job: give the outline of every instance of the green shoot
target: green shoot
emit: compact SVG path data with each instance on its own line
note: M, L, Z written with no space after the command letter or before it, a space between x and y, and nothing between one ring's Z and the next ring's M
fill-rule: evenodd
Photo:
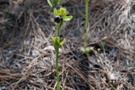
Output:
M60 35L60 31L62 26L64 22L70 21L73 17L74 16L68 16L68 12L69 13L66 9L62 7L59 9L54 8L55 5L62 2L60 1L62 0L53 0L53 2L52 2L49 0L47 0L48 3L51 8L52 8L54 16L55 16L54 20L56 24L57 28L57 32L56 36L52 36L51 38L55 49L56 57L56 76L57 86L57 90L60 90L60 85L59 76L59 72L58 59L59 59L58 56L59 52L59 48L65 43L65 39L61 38Z
M68 12L65 8L61 7L61 8L57 10L58 9L54 8L54 16L56 17L55 20L57 27L57 36L56 37L52 37L52 42L53 42L56 54L56 71L57 85L57 90L60 90L60 88L59 75L58 70L58 57L60 45L61 46L64 44L65 40L65 39L60 38L60 33L61 27L63 23L63 22L70 21L72 18L72 16L67 16L68 14Z
M81 51L86 54L90 52L90 48L88 47L87 46L87 37L88 25L89 21L88 14L88 10L89 0L85 0L85 22L84 35L84 45L85 46L81 47Z

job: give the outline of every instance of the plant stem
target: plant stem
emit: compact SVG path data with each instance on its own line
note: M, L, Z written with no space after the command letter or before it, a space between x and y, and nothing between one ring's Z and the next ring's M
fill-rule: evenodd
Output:
M57 83L57 90L60 90L60 84L59 77L59 73L58 66L59 68L58 63L58 58L59 50L59 46L56 46L55 50L56 52L56 77L57 81L56 79Z
M88 15L88 8L89 0L85 0L85 24L84 37L84 48L88 47L87 46L87 35L88 23L89 20Z
M62 5L62 0L59 0L60 6Z
M61 22L57 24L57 36L60 36L60 30L63 23L63 21L61 21Z
M59 48L61 46L57 45L55 46L56 58L56 77L57 81L56 79L57 83L57 90L60 90L60 86L59 75L59 70L58 66L59 68L58 63L59 63L58 60ZM60 34L60 30L63 22L61 20L61 22L57 24L57 35L59 38Z

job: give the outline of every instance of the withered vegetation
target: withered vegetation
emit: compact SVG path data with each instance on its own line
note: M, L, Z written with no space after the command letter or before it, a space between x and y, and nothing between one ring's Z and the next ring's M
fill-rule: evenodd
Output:
M67 8L70 14L73 15L73 20L70 22L64 24L62 28L62 35L66 40L65 46L61 47L59 56L60 80L62 90L135 90L135 0L90 0L89 9L89 17L88 46L93 49L89 54L85 55L79 49L83 43L83 36L85 17L85 12L84 0L66 0L68 1L63 3L63 6ZM55 55L52 43L50 37L55 34L56 29L55 24L53 21L53 15L51 10L46 1L47 0L0 0L0 90L55 90L56 86L55 67Z

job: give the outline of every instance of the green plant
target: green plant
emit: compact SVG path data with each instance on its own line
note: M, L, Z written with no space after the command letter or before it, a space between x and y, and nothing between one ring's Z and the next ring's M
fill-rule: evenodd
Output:
M49 5L52 9L53 11L55 6L55 5L62 2L60 1L62 0L47 0L47 1Z
M89 21L88 14L88 10L89 0L85 0L85 22L84 35L84 45L85 46L81 47L81 51L84 51L82 52L86 54L90 52L90 48L88 47L87 46L87 37L88 25Z
M53 0L52 4L50 1L51 0L48 0L48 2L53 11L54 16L55 16L54 20L56 24L57 28L57 32L56 36L52 36L51 38L55 49L56 55L56 72L57 86L57 90L60 90L60 85L59 76L59 72L58 68L59 70L58 66L59 68L58 63L58 57L60 45L61 47L64 43L65 41L66 40L60 37L60 33L61 27L64 22L70 21L73 17L72 16L68 16L68 12L69 13L66 9L62 7L58 9L54 8L55 4L57 4L59 0Z
M99 42L98 44L100 48L98 48L98 52L102 50L104 51L105 49L105 42Z
M100 48L104 49L105 47L105 42L100 42L99 44Z

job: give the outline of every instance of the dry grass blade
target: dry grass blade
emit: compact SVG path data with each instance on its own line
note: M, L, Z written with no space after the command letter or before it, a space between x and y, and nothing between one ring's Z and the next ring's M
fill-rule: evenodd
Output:
M75 18L69 23L65 23L62 28L61 33L66 40L65 45L61 49L59 56L60 57L59 64L60 78L61 86L62 90L126 90L135 90L135 27L135 0L91 0L89 8L89 14L90 22L88 36L88 44L93 50L87 55L82 54L78 48L82 46L82 35L84 27L84 18L85 14L84 11L85 7L84 5L84 1L76 0L68 1L63 2L63 6L67 8L70 13ZM12 1L8 4L1 4L1 1L7 3L8 0L0 0L0 90L55 90L56 86L55 70L55 55L53 46L51 42L50 37L55 34L56 27L53 21L53 16L49 7L45 0L28 0L31 2L26 2L27 0L9 0ZM100 46L101 42L105 43L104 48Z

